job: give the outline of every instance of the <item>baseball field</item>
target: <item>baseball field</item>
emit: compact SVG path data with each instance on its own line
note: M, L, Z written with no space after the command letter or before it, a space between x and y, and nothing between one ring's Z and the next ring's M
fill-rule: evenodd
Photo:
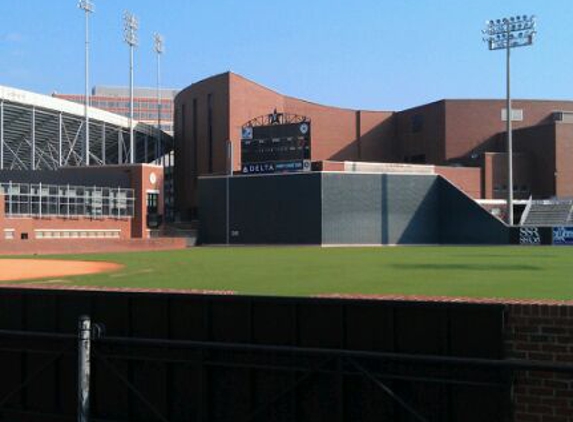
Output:
M2 283L48 283L52 285L209 290L231 291L240 294L301 296L331 294L448 296L486 298L504 298L573 300L573 248L560 247L396 247L374 248L256 247L225 248L202 247L175 251L141 252L115 254L44 257L46 272L44 277L36 273L31 281L29 276L23 276L18 280L5 278ZM73 275L50 272L58 260L99 262L109 264L119 264L115 270L94 274ZM29 266L25 257L14 260L12 256L9 261L0 259L0 281L10 266L12 272Z

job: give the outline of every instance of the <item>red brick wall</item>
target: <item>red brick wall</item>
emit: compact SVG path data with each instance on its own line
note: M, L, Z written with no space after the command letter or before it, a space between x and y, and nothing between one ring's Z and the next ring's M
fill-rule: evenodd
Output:
M359 150L359 159L362 161L387 162L400 162L401 158L397 152L394 121L393 117L395 114L391 112L383 112L359 111L360 127Z
M503 153L485 153L483 159L483 191L484 199L507 199L507 194L508 177L507 170L507 154ZM530 155L525 153L513 153L513 178L514 184L519 189L514 192L514 199L528 199L531 193L535 196L538 191L537 185L539 181L536 176L532 171L532 160ZM526 191L521 190L522 186L528 187ZM495 190L498 186L502 190Z
M134 166L130 171L131 185L135 192L136 199L135 206L135 213L132 225L132 236L135 238L148 238L147 225L147 191L159 191L159 214L163 216L163 204L164 200L163 183L164 178L162 166L148 165ZM153 173L156 180L153 184L150 177Z
M444 143L445 137L445 101L436 102L396 113L396 136L398 140L397 149L398 160L401 162L405 159L417 155L424 155L426 164L445 164L445 147ZM412 120L420 115L421 122L421 126L419 131L414 132Z
M436 166L435 170L437 174L441 175L447 179L453 184L469 196L475 199L482 199L482 172L481 168L459 167L452 167Z
M27 233L30 240L34 239L34 231L42 229L49 230L121 230L120 239L131 239L131 218L119 219L108 218L104 219L76 218L69 218L69 219L50 217L37 217L19 218L5 218L2 225L2 229L14 229L15 240L9 241L9 243L21 242L20 237L21 233ZM1 233L0 243L4 240L4 234ZM67 240L57 240L65 243Z
M0 193L0 241L2 240L4 235L3 234L5 213L4 209L5 207L5 200L4 195Z
M498 133L505 133L506 122L501 120L501 111L505 106L505 102L501 100L446 100L446 140L445 159L449 160L465 156L476 149L483 151L483 146L491 143L495 144L499 141L496 138ZM523 122L514 121L512 126L516 129L547 123L552 120L552 112L556 110L569 110L573 109L573 103L566 101L541 101L515 100L511 108L523 110Z
M111 175L115 173L124 173L128 175L130 184L130 188L134 189L135 201L135 214L132 220L131 235L135 238L142 238L147 237L147 205L146 201L147 190L157 190L160 192L159 205L159 212L163 215L163 184L164 180L163 167L150 164L138 164L128 165L115 165L84 167L68 167L58 170L70 174L77 175L78 184L81 185L82 175L88 173L102 174L102 186L108 186L105 181L105 175ZM156 182L152 184L150 178L151 173L154 173L156 177Z
M155 250L169 250L184 249L188 246L185 238L155 238L153 239L141 239L103 240L99 239L93 240L39 240L17 241L0 241L0 255L35 255L68 254L108 253Z
M554 169L555 173L553 174L555 182L555 195L561 198L573 198L573 124L557 123L555 127L556 134L555 139L555 154L556 160ZM551 169L547 169L549 172ZM550 177L551 175L546 176Z
M522 359L555 363L573 364L573 305L508 305L506 325L506 358ZM514 388L514 422L573 422L573 374L548 372L522 371L516 373Z

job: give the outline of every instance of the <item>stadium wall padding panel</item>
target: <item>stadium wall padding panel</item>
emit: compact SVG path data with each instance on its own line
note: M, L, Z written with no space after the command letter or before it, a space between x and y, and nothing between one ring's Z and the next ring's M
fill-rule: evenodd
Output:
M321 178L319 173L279 176L234 177L230 179L230 242L236 244L321 244ZM206 178L200 180L199 194L200 204L200 243L224 243L226 222L226 191L225 178Z
M383 181L383 203L386 204L383 209L384 229L383 244L428 244L439 243L439 231L438 220L439 202L437 180L437 176L417 175L382 175Z
M209 178L199 180L198 198L201 205L199 208L199 234L198 239L200 243L217 244L222 244L226 242L226 178Z
M340 174L329 174L325 173L322 177L322 244L382 244L382 208L383 204L382 185L382 177L358 174L354 175Z

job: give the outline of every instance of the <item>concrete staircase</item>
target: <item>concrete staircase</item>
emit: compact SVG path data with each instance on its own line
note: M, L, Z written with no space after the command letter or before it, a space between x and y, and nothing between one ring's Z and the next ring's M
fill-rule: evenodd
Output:
M187 246L190 247L197 245L198 229L198 221L192 221L190 222L167 223L163 229L160 235L161 237L178 238L185 238L187 241Z

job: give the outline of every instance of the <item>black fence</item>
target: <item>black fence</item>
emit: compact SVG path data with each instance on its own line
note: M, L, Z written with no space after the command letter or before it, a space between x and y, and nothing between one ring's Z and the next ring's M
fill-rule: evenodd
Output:
M24 290L0 290L0 421L54 421L75 420L77 408L77 326L79 315L88 314L106 329L92 344L91 415L95 421L476 421L510 421L511 374L503 360L503 306L343 300L130 293Z

